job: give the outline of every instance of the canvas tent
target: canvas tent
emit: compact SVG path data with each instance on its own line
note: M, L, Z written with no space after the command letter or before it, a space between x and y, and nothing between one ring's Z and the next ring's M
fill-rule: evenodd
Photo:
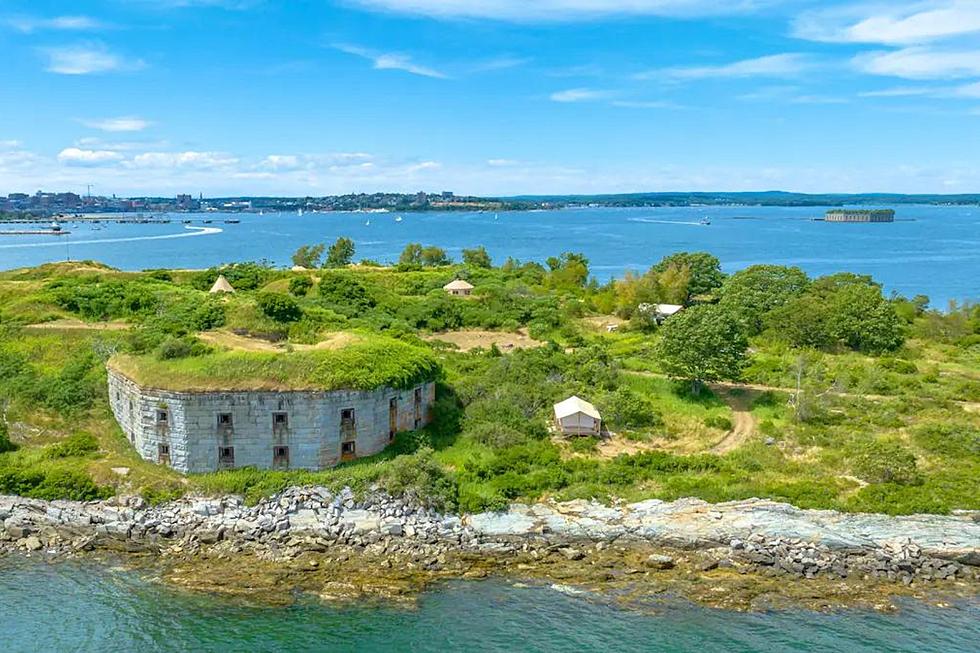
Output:
M463 279L457 279L443 286L443 289L451 295L458 296L469 296L474 288L475 287Z
M562 435L599 435L601 431L601 415L593 405L576 396L574 396L554 405L555 421Z
M213 294L218 293L234 293L235 291L224 275L219 275L219 276L211 288L209 292Z

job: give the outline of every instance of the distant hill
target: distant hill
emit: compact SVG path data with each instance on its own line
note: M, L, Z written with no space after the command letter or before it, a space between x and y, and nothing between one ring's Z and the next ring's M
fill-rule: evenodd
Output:
M909 204L980 204L980 194L961 194L957 195L868 193L858 194L810 194L779 191L763 191L759 192L663 192L587 195L526 195L504 198L502 200L565 205L583 205L596 204L604 206L675 206L720 205L805 206L884 205Z

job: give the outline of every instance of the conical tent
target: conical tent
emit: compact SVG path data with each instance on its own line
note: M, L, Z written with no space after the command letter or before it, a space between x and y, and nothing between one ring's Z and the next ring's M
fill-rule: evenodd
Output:
M234 293L235 291L224 275L219 275L219 276L211 288L209 293Z

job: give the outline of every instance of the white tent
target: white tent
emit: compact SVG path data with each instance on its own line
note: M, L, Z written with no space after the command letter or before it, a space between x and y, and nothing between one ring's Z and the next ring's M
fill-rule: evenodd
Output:
M235 293L235 291L224 275L219 275L219 276L211 288L209 292L213 294L216 293Z
M553 406L556 422L562 434L567 435L599 435L601 431L601 415L593 405L576 396L573 396Z

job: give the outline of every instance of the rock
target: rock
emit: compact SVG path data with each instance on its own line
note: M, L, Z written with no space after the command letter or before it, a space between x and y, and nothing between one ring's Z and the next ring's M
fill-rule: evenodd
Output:
M43 545L39 538L33 535L32 535L23 540L23 544L26 549L30 551L37 551L43 548Z
M381 532L389 536L401 536L405 530L402 521L395 520L384 523L381 527Z
M567 559L573 561L580 560L585 558L585 554L581 551L577 549L569 547L559 548L559 553Z
M643 563L648 567L653 569L664 570L674 568L674 559L670 556L658 554L650 554Z
M710 571L719 568L719 561L714 559L706 559L708 560L703 560L698 563L697 567L699 571Z

